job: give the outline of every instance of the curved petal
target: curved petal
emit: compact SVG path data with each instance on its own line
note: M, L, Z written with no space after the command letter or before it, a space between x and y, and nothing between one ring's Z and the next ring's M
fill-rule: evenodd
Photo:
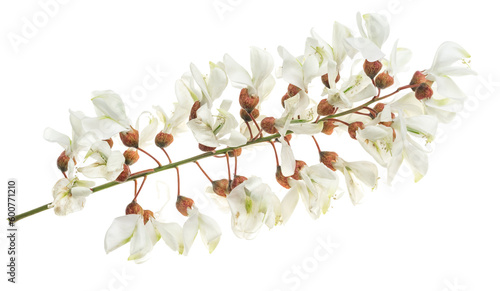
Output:
M140 214L132 214L119 217L114 219L111 225L105 234L105 238L104 245L106 253L108 253L129 242L133 234L137 224L137 221L142 220Z
M71 142L70 138L66 135L63 134L48 127L49 128L46 128L43 135L44 139L45 139L50 142L55 142L62 146L67 152L70 148Z
M210 253L212 253L218 244L220 240L221 232L220 228L215 220L208 216L207 215L199 214L199 225L200 233L202 240L207 247Z
M241 88L249 87L253 89L253 84L252 79L247 71L229 55L225 54L223 58L226 72L234 87Z

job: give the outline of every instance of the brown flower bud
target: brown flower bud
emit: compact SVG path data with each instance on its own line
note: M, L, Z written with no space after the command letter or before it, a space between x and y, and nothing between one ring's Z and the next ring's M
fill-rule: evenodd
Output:
M420 71L416 71L413 76L410 82L410 86L411 84L412 86L418 84L426 83L430 86L432 86L433 83L434 82L426 79L426 75L424 74ZM418 87L419 86L411 88L414 92Z
M351 138L356 139L356 133L358 129L364 129L364 124L361 122L354 122L350 124L349 124L348 128L348 132Z
M163 148L167 147L173 142L174 138L172 134L166 133L162 131L161 131L156 135L155 140L156 147Z
M284 176L283 176L280 165L279 167L278 165L276 172L276 179L279 184L283 187L287 189L290 189L291 187L288 182L288 178Z
M125 164L128 165L132 165L136 162L138 161L139 157L138 151L134 148L128 148L123 154L125 158Z
M415 96L418 100L429 99L432 97L433 93L433 91L430 85L426 83L422 83L416 88L415 95Z
M143 213L143 217L144 225L148 222L150 218L154 218L154 213L150 210L144 210Z
M321 76L321 80L325 87L328 87L326 88L330 89L330 86L328 78L328 74L325 74Z
M240 111L240 116L244 121L251 122L253 120L250 116L248 112L244 109L242 108ZM254 119L256 119L260 114L259 110L256 108L254 109L253 109L251 113Z
M112 139L110 138L105 140L103 140L107 142L110 148L112 148L114 143Z
M272 134L274 134L278 132L278 129L274 126L275 124L275 118L273 117L265 117L261 122L261 126L263 130L267 133Z
M302 180L301 176L300 175L300 171L306 164L305 162L300 160L296 160L296 165L294 174L290 177L296 180Z
M382 112L385 107L385 104L383 103L378 103L374 106L373 110L377 112L378 113Z
M326 121L323 123L323 127L322 132L323 133L327 135L331 135L333 132L335 127L337 127L334 123L333 121Z
M231 187L230 189L232 190L239 185L245 181L248 180L246 177L237 175L238 176L235 176L231 182Z
M320 152L320 162L322 163L329 168L334 171L337 170L333 167L333 163L337 162L338 154L334 152L321 151L323 152Z
M322 99L317 106L317 111L318 115L322 116L326 116L334 114L335 110L335 107L328 103L327 99L325 98L326 99Z
M240 106L248 112L252 112L259 102L259 97L257 96L249 96L247 88L243 88L240 92L239 100Z
M363 65L364 73L365 71L366 75L372 79L374 79L377 74L379 73L383 66L381 62L377 60L378 61L372 62L370 62L367 60L366 59Z
M199 144L199 148L201 151L208 152L214 151L216 148L217 147L212 147L206 146L202 144Z
M288 89L287 87L287 92L290 97L293 97L294 96L302 90L298 87L292 84L289 84Z
M63 173L67 171L68 169L68 165L70 158L70 157L65 154L65 151L63 151L57 159L57 166Z
M231 157L235 157L236 155L236 157L240 156L242 152L242 148L239 148L235 149L231 151L228 152L228 155Z
M221 179L212 182L212 186L214 193L220 196L225 197L229 194L229 189L228 191L229 183L228 179Z
M291 97L288 93L284 93L286 94L282 97L281 102L283 108L285 108L285 101Z
M380 73L375 79L375 86L380 89L384 89L389 87L393 85L394 83L394 78L387 73L388 72L382 72L384 73Z
M189 120L191 120L197 118L197 111L201 106L200 101L195 101L193 105L192 106L190 113Z
M144 212L142 207L134 200L135 201L133 201L127 205L125 213L127 214L125 215L134 214L138 214L143 215Z
M121 183L124 182L130 177L131 173L129 166L126 164L123 165L123 170L120 174L115 180L116 181Z
M192 208L194 201L191 199L183 196L177 196L176 207L177 209L182 215L187 216L188 216L187 208Z
M291 139L292 139L292 134L289 134L284 136L284 140L289 144Z
M125 132L126 131L120 132L120 137L122 141L123 144L128 147L132 147L136 148L138 147L139 137L139 132L135 129L131 127L131 128L129 131Z

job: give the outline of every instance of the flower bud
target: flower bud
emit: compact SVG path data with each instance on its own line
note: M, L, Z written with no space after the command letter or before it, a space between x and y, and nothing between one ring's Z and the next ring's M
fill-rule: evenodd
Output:
M289 84L288 89L287 87L287 92L290 97L293 97L294 96L302 90L298 87L292 84Z
M110 148L112 148L114 143L112 139L113 138L108 138L110 139L103 140L107 142Z
M150 218L154 218L154 213L150 210L144 210L143 213L143 218L144 224L145 226L147 222L148 222Z
M187 216L188 216L187 208L192 208L194 201L191 199L183 196L177 196L176 207L177 209L182 215Z
M228 152L228 155L231 157L235 157L236 155L236 157L240 156L242 152L242 148L237 148L233 150Z
M285 101L291 97L288 93L284 93L286 94L282 97L281 102L283 108L285 108Z
M383 65L382 64L380 61L370 62L367 60L366 59L363 65L364 73L365 71L366 75L372 79L374 79L377 74L379 73L382 68Z
M128 148L123 154L125 158L125 164L128 165L132 165L138 161L139 157L138 151L134 148Z
M317 111L318 115L322 116L326 116L334 114L335 110L335 107L328 103L327 99L325 98L326 99L322 99L317 106Z
M321 80L325 87L328 87L326 88L330 89L330 86L328 78L328 74L325 74L321 76Z
M245 181L248 180L246 177L237 175L238 176L235 176L231 182L231 187L230 189L232 190L239 185Z
M221 179L212 182L212 186L214 193L225 198L229 193L228 187L229 189L229 183L228 179Z
M247 111L243 109L241 109L240 112L240 116L244 121L251 122L253 119L252 119ZM254 109L253 109L251 113L254 119L255 119L260 115L260 113L258 109L256 108Z
M292 134L289 134L284 136L284 140L289 144L291 139L292 139Z
M259 102L259 97L257 96L249 96L247 88L243 88L240 92L239 100L240 106L248 112L252 112Z
M167 147L173 142L174 138L172 134L166 133L162 131L161 131L156 135L155 140L156 147L163 148Z
M385 107L385 104L383 103L378 103L374 106L373 110L377 112L378 113L382 112Z
M119 134L123 144L128 147L138 148L139 138L139 132L135 129L131 127L131 129L127 132L124 131Z
M265 132L270 134L274 134L278 132L278 130L275 126L275 118L273 117L265 117L261 122L261 127Z
M424 74L420 71L416 71L413 76L410 82L411 87L412 86L418 84L427 83L430 87L433 83L434 82L426 79L426 75ZM418 87L419 86L411 88L414 92Z
M334 152L321 151L323 152L320 152L320 162L322 163L329 168L334 171L337 170L333 167L333 163L337 162L338 154Z
M364 129L364 124L361 122L354 122L350 124L349 124L348 128L348 132L351 138L356 139L356 133L358 129Z
M57 166L63 173L67 171L68 169L68 165L70 158L70 157L66 155L65 151L63 151L57 159Z
M394 83L394 78L390 76L387 72L383 72L378 75L377 76L375 79L375 86L380 89L384 89L389 87L393 85Z
M195 101L193 105L190 112L189 120L196 119L197 117L197 111L201 106L200 101Z
M415 96L418 100L429 99L432 97L433 93L433 91L430 85L426 83L422 83L416 88L415 95Z
M334 123L333 121L325 121L323 124L322 133L326 134L327 135L331 135L333 132L335 127L337 127Z
M126 210L126 215L133 214L138 214L143 215L144 212L142 207L134 200L135 201L133 201L127 205Z
M211 152L215 150L217 148L215 147L209 147L204 145L200 143L199 145L199 149L202 151L207 152Z
M115 180L116 181L121 183L124 182L130 177L131 173L129 166L127 164L123 164L123 170L120 174Z
M278 165L276 172L276 179L279 184L283 187L287 189L290 189L291 187L288 182L288 178L284 176L283 176L280 165L279 167Z
M296 180L300 180L302 179L299 172L306 164L305 162L300 160L296 160L296 165L294 174L290 177Z

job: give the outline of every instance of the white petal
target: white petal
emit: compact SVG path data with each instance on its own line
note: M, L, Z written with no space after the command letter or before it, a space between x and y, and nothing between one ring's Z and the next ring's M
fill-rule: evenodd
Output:
M53 128L46 128L43 135L44 139L45 139L50 142L56 142L66 150L70 150L71 141L69 137L52 129Z
M237 131L236 130L232 130L228 138L219 139L219 142L226 145L230 147L237 147L243 145L247 143L247 139L244 135Z
M222 69L218 66L212 63L210 63L211 69L207 84L208 90L212 100L215 100L220 97L227 86L228 80L226 74L223 69Z
M75 197L86 197L93 193L92 192L89 188L85 187L73 187L71 190L71 194Z
M373 62L382 59L385 55L376 44L368 39L364 38L347 38L346 41L349 45L361 53L363 58L367 59L368 61Z
M410 166L414 174L415 182L417 182L427 173L428 167L428 158L426 153L413 146L412 144L408 143L405 148L404 153L404 157Z
M198 142L206 146L213 147L218 147L219 143L211 128L208 125L197 118L198 119L193 119L188 122L187 124L188 126L191 130L192 131L195 138Z
M199 223L200 233L202 240L207 247L211 254L218 244L220 240L221 232L220 228L215 220L208 216L207 215L199 214Z
M278 50L279 55L283 58L282 72L282 76L285 81L294 85L306 91L306 86L304 82L304 76L301 65L294 56L289 53L284 47L280 46L279 45Z
M176 223L163 223L156 220L152 219L152 223L160 234L163 240L172 250L177 251L181 254L183 253L184 249L183 236L183 232L181 226Z
M299 198L299 186L297 185L296 187L292 187L287 193L281 202L281 207L283 223L287 222L291 216L298 202ZM293 180L297 183L301 181L297 181Z
M332 47L334 55L334 60L339 66L343 61L348 53L345 46L344 41L347 37L348 38L352 37L352 34L349 28L335 21L333 28L332 39Z
M192 76L196 83L198 85L202 92L204 97L206 98L206 103L207 101L210 108L213 101L210 97L211 97L208 91L207 85L202 74L196 66L192 63L190 65L190 69Z
M370 14L364 14L363 17L365 21L365 25L367 30L366 32L369 39L373 41L380 49L383 44L387 39L389 35L390 31L390 27L386 17L380 14L372 13Z
M442 95L449 98L456 100L460 100L462 101L466 99L467 97L465 94L456 84L450 77L444 76L437 76L436 75L435 80L437 84L437 91Z
M199 226L198 215L200 215L196 212L197 213L190 214L189 217L184 224L183 229L184 250L183 255L187 255L191 247L198 232Z
M136 221L136 225L134 233L130 241L130 255L128 260L138 260L143 258L152 250L154 243L151 239L151 235L143 221L142 216L139 215L140 219Z
M224 63L227 74L232 83L234 87L241 88L249 87L253 89L253 84L252 79L247 71L239 64L229 55L225 53L224 58Z
M260 86L268 77L270 75L274 65L274 62L272 56L268 51L255 47L251 47L250 54L251 65L253 85L255 89L258 89Z
M105 237L104 245L106 253L108 253L129 242L134 232L138 220L142 220L140 215L136 214L132 214L119 217L114 219L111 225L107 231Z
M286 177L294 175L296 163L292 149L288 144L283 138L280 138L281 144L281 166L282 174Z

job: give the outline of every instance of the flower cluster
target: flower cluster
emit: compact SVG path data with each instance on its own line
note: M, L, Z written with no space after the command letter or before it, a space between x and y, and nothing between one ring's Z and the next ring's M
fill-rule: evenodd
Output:
M83 209L87 195L117 184L133 180L135 185L131 201L125 208L125 215L115 218L105 236L105 251L110 252L130 241L130 260L142 262L161 238L172 250L182 254L188 253L198 233L210 253L219 243L221 231L216 221L199 210L188 193L181 193L178 185L176 208L186 219L182 227L177 223L159 221L152 210L144 210L138 202L140 193L147 176L161 170L176 168L179 185L179 165L194 161L210 182L208 189L230 212L233 232L238 238L253 239L263 226L272 228L289 220L300 199L311 218L316 219L328 211L333 201L342 197L344 185L353 205L361 203L366 193L376 188L379 178L379 169L386 171L389 185L405 161L413 171L415 182L427 173L429 152L425 145L433 141L439 122L449 122L461 108L466 97L452 77L474 74L465 61L471 56L455 42L446 42L439 46L432 63L427 69L415 71L410 81L401 78L400 73L406 70L412 55L409 49L399 47L397 41L385 51L390 29L386 17L376 14L357 14L358 33L339 23L334 23L331 41L326 40L313 30L306 40L303 54L296 56L281 46L276 50L281 58L276 69L272 54L266 49L250 47L250 65L247 69L227 53L220 62L210 62L208 71L203 72L194 64L175 84L176 102L167 110L155 105L152 111L140 113L133 127L121 97L113 91L98 91L93 93L94 116L87 116L81 112L70 111L71 138L48 127L44 134L46 140L60 144L64 149L57 160L57 166L65 176L53 188L53 201L50 206L57 215L64 215ZM189 159L164 166L145 149L153 145L162 150L171 164L167 149L183 131L191 131L204 158L215 156L227 159L228 179L212 180L196 159ZM275 193L263 177L245 177L231 172L229 159L237 160L246 148L259 143L272 145L276 159L275 182L287 190L285 194ZM341 153L321 150L315 135L331 135L335 132L355 140L363 150L373 157L373 161L347 161ZM316 165L295 159L294 135L310 136L319 150ZM279 116L260 115L276 85L276 78L284 82L286 89L278 93L283 108ZM139 158L140 151L158 163L158 168L132 172L131 167ZM94 188L94 182L78 179L78 174L90 179L103 178L110 182ZM240 91L239 96L226 92L229 83ZM115 150L113 144L119 138L124 150Z

